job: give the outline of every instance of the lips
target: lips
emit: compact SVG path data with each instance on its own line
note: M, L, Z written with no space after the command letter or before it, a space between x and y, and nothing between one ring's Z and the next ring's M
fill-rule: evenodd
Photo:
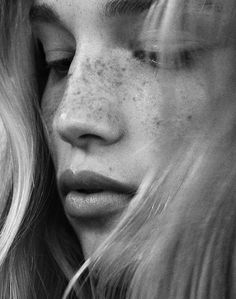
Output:
M59 179L59 189L62 196L65 200L64 204L66 212L72 216L79 217L94 216L98 215L100 216L123 209L128 203L135 193L136 189L133 185L129 185L96 173L89 171L85 171L74 173L68 170L63 173Z

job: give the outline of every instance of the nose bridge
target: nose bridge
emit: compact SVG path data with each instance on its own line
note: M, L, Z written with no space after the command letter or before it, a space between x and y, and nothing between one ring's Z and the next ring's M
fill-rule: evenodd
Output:
M86 92L89 90L91 94L94 91L96 94L98 92L97 88L105 94L109 94L109 98L112 99L111 97L112 93L114 95L114 88L117 92L117 87L122 85L124 81L124 74L123 70L125 69L124 62L125 53L120 53L119 49L115 49L109 44L109 40L105 41L103 37L92 40L87 38L86 40L82 42L77 54L74 62L72 66L72 83L76 81L79 82L79 86L73 85L73 87L79 87L81 92Z
M123 130L123 123L122 114L117 96L117 92L114 92L114 80L122 80L121 76L114 71L115 68L106 56L102 55L102 48L101 48L86 54L85 48L76 56L71 67L71 73L68 80L67 87L60 105L55 122L58 132L63 139L68 142L78 146L90 143L95 140L108 144L118 141L122 135Z

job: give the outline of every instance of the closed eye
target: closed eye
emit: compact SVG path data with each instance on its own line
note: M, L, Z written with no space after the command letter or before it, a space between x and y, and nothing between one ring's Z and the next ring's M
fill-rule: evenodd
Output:
M47 61L47 66L49 70L53 72L54 74L60 78L65 78L63 77L67 76L71 63L73 59L73 57L68 57L70 58L65 58L52 61L48 62Z
M206 50L207 49L205 49L201 47L195 48L189 47L191 48L183 48L178 50L163 54L157 51L152 51L138 50L134 51L133 56L137 59L148 64L154 68L171 69L179 70L180 69L189 69L193 68L196 64L199 58L203 55Z

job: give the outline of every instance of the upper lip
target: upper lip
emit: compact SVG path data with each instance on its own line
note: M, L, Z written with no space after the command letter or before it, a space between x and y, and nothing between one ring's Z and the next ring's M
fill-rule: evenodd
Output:
M94 172L88 171L83 171L75 173L70 170L65 170L67 171L63 172L59 179L59 188L63 196L66 196L69 192L74 191L85 193L95 193L107 191L118 193L123 193L131 195L134 195L136 189L134 186L123 183Z

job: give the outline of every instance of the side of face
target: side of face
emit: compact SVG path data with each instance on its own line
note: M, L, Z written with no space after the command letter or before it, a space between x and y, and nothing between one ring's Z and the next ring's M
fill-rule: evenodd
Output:
M98 0L36 0L37 8L33 21L34 33L43 45L46 61L50 69L50 73L41 104L43 115L49 134L49 144L54 162L60 191L60 178L67 172L78 175L87 171L92 172L133 187L137 191L145 176L152 167L162 171L186 140L192 140L204 131L214 105L210 99L208 73L210 67L217 65L218 60L223 66L226 53L219 51L211 52L205 51L188 63L185 56L182 67L172 66L164 69L157 66L155 52L143 52L139 38L148 10L147 1L139 10L132 8L132 1L128 9L118 5L118 1ZM92 205L90 210L83 210L84 200L77 202L75 198L70 199L73 203L68 208L66 196L60 192L65 211L82 244L85 256L89 256L106 237L119 219L120 209L112 208L112 213L104 214ZM205 66L211 60L211 66Z

